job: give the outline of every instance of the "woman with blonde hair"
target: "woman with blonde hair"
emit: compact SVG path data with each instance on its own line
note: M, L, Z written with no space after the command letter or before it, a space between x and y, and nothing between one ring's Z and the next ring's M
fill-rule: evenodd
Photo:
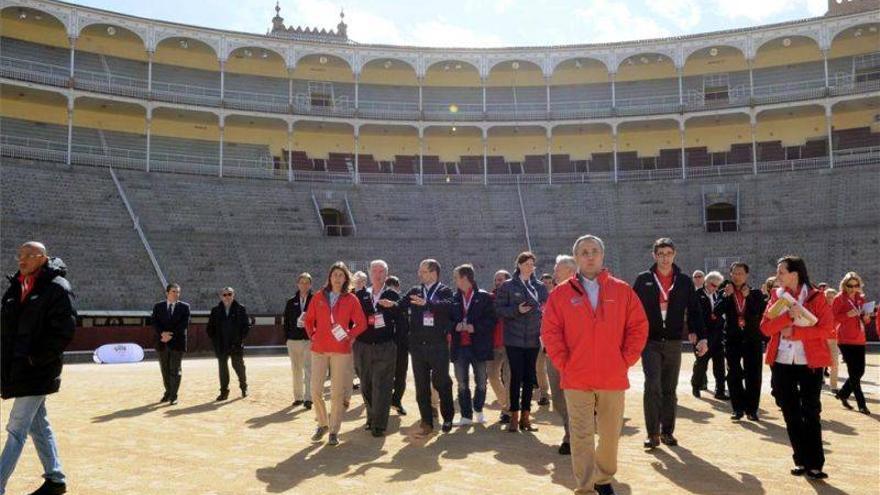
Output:
M870 322L871 316L864 308L863 283L861 277L855 272L848 272L840 282L840 293L835 297L832 307L835 320L838 325L838 345L844 361L847 366L848 378L836 396L847 410L853 407L847 402L850 394L855 395L859 412L869 415L860 381L865 371L865 357L866 343L865 326Z

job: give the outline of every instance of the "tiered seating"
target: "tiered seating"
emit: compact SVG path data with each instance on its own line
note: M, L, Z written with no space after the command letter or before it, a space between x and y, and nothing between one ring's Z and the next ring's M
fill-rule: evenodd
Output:
M372 154L358 154L358 165L359 173L378 173L387 172L384 170L382 170L379 164L374 158Z
M815 139L813 140L808 140L803 147L801 153L801 158L816 158L828 156L827 148L827 139Z
M761 142L757 143L758 156L757 158L760 162L785 160L785 152L780 141L768 141L766 142Z
M526 155L523 165L523 172L526 174L544 174L548 173L547 160L547 155Z
M396 174L418 174L418 156L402 155L396 155L393 165L393 172Z
M493 156L489 155L491 156L487 156L487 173L496 175L501 174L508 174L512 173L508 165L503 156Z
M738 143L732 145L728 157L727 162L731 164L750 163L753 161L752 152L752 147L751 143Z
M448 173L444 165L439 161L439 156L430 155L426 155L422 157L423 174L428 175L443 175Z
M660 149L659 158L657 166L658 169L662 169L681 168L681 149Z
M628 151L626 152L618 152L617 156L618 164L618 170L624 171L639 170L641 165L638 159L637 152L633 151Z
M354 155L349 153L334 153L330 152L328 156L327 165L327 171L331 172L350 173L353 168Z
M8 57L13 59L31 61L49 65L63 67L69 71L69 61L70 53L69 49L33 43L13 38L3 37L0 40L0 49L4 58Z
M614 164L613 159L613 153L607 152L603 153L592 153L588 168L589 172L609 172L613 171Z
M553 154L551 157L552 163L552 171L554 174L559 173L571 173L576 171L573 164L570 160L570 156L567 154Z
M711 163L711 158L706 147L692 147L685 149L687 167L696 168L709 166Z
M836 150L854 149L880 146L880 133L872 133L870 127L859 127L861 128L846 129L834 131L833 136Z
M468 175L483 174L483 156L462 156L459 165L459 172L463 175Z

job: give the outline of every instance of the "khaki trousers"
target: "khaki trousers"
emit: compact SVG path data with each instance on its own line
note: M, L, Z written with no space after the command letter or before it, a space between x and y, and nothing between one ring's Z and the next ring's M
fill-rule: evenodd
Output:
M346 389L350 390L352 385L352 366L353 359L351 354L329 353L318 353L313 351L311 355L312 361L312 374L311 389L313 406L316 416L316 420L319 426L329 426L329 432L335 434L339 432L345 408L344 404L346 393ZM331 376L331 405L329 419L323 392L328 369Z
M609 484L617 470L618 442L623 423L624 402L625 391L610 391L600 390L596 391L564 390L569 420L572 468L576 483L575 494L594 494L594 484ZM593 439L597 432L599 437L597 447Z

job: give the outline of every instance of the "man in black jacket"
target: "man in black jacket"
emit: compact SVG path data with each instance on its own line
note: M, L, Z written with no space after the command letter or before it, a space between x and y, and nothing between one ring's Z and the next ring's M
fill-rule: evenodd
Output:
M749 266L742 262L736 262L731 265L730 274L731 282L725 286L723 296L716 302L715 314L726 319L725 329L726 351L730 397L733 410L732 420L739 421L745 413L750 421L758 421L758 414L762 377L762 363L763 345L760 324L766 305L764 297L760 290L750 288L748 284Z
M76 323L76 313L71 285L65 278L66 267L60 258L48 258L45 245L34 241L22 244L17 253L19 272L9 278L10 286L4 294L0 311L0 393L3 399L15 399L10 409L6 428L8 435L0 459L0 494L5 493L6 486L21 454L26 438L30 434L44 469L44 484L32 494L42 495L66 493L66 479L62 469L55 435L49 423L45 404L47 395L57 392L60 388L63 352L73 337Z
M298 289L295 295L287 301L283 317L283 326L285 331L286 343L291 364L293 379L293 408L302 405L307 409L311 409L312 405L311 396L311 342L304 328L304 317L313 296L311 289L312 285L312 276L305 271L297 278L297 285Z
M452 381L449 374L450 359L447 338L452 329L451 312L453 293L449 287L439 282L441 265L434 259L426 259L420 263L418 273L421 284L413 287L398 303L388 300L380 300L379 305L387 308L394 307L408 315L409 341L416 392L416 396L421 419L421 435L429 435L434 430L431 400L431 385L437 390L440 400L443 433L451 431L454 412L454 404L452 392Z
M702 390L707 389L707 372L709 360L711 359L715 385L715 399L720 400L727 400L726 389L725 353L724 348L724 318L714 313L715 304L722 298L719 290L723 277L719 272L713 271L704 276L704 284L697 290L703 316L705 333L708 345L708 352L695 358L691 382L693 395L699 399Z
M238 379L242 397L247 397L247 387L246 370L243 358L243 342L250 330L250 321L245 307L236 301L234 289L226 286L221 292L221 301L211 311L206 331L212 342L219 366L220 394L215 400L220 401L228 400L229 390L229 374L228 363L231 358L233 368Z
M375 260L370 263L369 276L370 286L360 290L356 293L368 322L367 330L360 334L352 345L352 349L355 369L360 381L360 388L367 414L366 428L375 437L383 437L387 426L392 397L395 369L397 360L396 337L396 318L393 310L379 305L379 301L383 300L397 302L400 298L398 294L384 285L388 274L388 264L382 260Z
M402 404L402 400L406 387L406 379L409 366L408 323L408 318L399 312L395 315L395 342L397 349L397 355L394 378L394 389L392 395L392 407L397 410L398 414L402 416L408 414ZM387 278L384 285L390 290L400 295L400 282L398 278L392 275Z
M168 402L172 405L176 405L178 400L178 392L182 378L181 361L187 347L187 332L190 319L190 309L188 304L179 300L181 289L177 283L171 283L166 286L166 300L156 303L153 308L151 321L158 340L155 347L158 354L165 392L160 402Z
M703 321L700 302L691 279L674 264L676 252L672 239L660 238L653 245L654 265L647 271L640 274L632 286L642 303L649 321L649 338L642 355L645 383L643 406L648 437L643 444L646 449L656 448L661 442L672 447L679 444L673 434L675 426L677 399L676 392L681 362L681 341L686 319L689 330L688 338L697 345L700 354L707 352L707 343L703 334Z
M474 267L468 263L455 268L454 275L457 290L453 299L452 318L455 328L452 334L451 349L451 357L454 367L458 391L458 399L461 417L458 426L468 426L475 422L479 424L485 423L483 408L485 402L488 382L487 365L494 358L493 345L495 324L497 320L492 295L476 286ZM472 397L469 382L469 369L473 369L475 388Z

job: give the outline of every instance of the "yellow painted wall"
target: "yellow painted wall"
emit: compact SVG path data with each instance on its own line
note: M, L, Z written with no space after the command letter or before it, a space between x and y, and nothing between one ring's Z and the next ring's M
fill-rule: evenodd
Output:
M680 148L681 144L680 135L678 129L666 129L646 131L628 131L624 128L619 131L618 144L618 148L620 152L636 151L639 156L654 156L659 155L659 149Z
M268 144L271 152L275 156L281 156L283 149L287 147L287 130L285 124L280 123L276 126L269 124L257 124L252 126L244 124L238 125L227 122L224 131L224 138L225 142L243 143L263 145Z
M594 153L606 153L612 151L613 147L610 129L605 132L601 132L597 130L586 131L582 134L578 134L563 132L554 135L552 139L552 148L554 154L569 154L572 159L585 159Z
M880 30L872 34L865 25L862 30L863 34L859 37L855 37L850 33L843 34L838 38L833 41L829 56L833 58L874 52L880 50Z
M318 61L308 58L300 61L293 73L293 77L297 79L313 80L354 83L354 76L350 68L344 64L337 66L331 63L324 65L319 64Z
M807 139L827 135L825 119L824 115L818 115L794 119L790 118L759 118L756 130L756 141L782 141L782 146L790 146L803 144Z
M146 61L148 58L144 42L136 35L118 28L115 36L107 36L106 31L101 32L99 26L91 26L82 31L76 43L76 49L88 52L96 53L134 60ZM175 65L184 65L180 62Z
M438 155L441 161L459 161L462 155L482 155L482 141L479 135L469 136L430 135L425 137L425 155ZM491 153L491 138L490 140L490 155Z
M684 75L688 76L730 72L748 70L748 65L743 54L713 57L691 57L686 63L684 69Z
M542 71L538 68L530 64L521 63L520 69L514 71L511 67L511 62L504 62L494 67L491 71L487 80L487 86L496 87L509 87L514 85L521 86L541 86L545 85L545 81Z
M203 46L193 41L189 41L189 48L184 49L180 45L178 39L169 39L161 41L158 46L154 55L154 62L164 64L214 71L219 71L219 61L217 56L212 49Z
M693 124L686 127L685 139L686 147L706 147L709 152L719 152L728 151L733 143L751 143L751 127L748 120L740 123L734 123L722 125L715 124L709 125L703 125Z
M866 110L856 110L844 112L834 112L832 118L832 122L835 129L845 129L869 126L874 126L876 132L880 131L880 124L876 123L875 117L880 111L876 110L868 109Z
M546 155L547 151L547 141L544 135L531 135L509 136L490 136L488 141L489 155L501 155L510 161L523 161L526 155Z
M605 66L600 63L589 63L580 68L570 67L557 68L551 79L551 85L563 85L584 84L610 82L610 76Z
M67 118L66 101L47 101L34 102L16 98L9 94L0 94L0 116L40 122L67 125Z
M287 78L288 72L283 59L271 52L269 58L265 59L261 58L259 49L252 49L253 57L246 57L243 50L237 50L227 59L225 70L228 72L252 75L259 75L268 77Z
M675 68L671 61L660 63L656 63L658 55L646 55L650 63L643 64L637 56L634 65L630 65L626 62L621 64L616 76L616 81L630 81L656 79L661 79L677 77L677 73Z
M329 152L340 153L353 153L354 149L354 142L353 133L318 133L310 131L298 131L294 130L294 149L306 151L309 156L313 158L327 158Z
M794 64L808 62L822 61L822 56L818 47L815 43L799 46L795 46L783 47L783 39L775 39L762 46L758 51L754 61L754 68L760 68Z
M69 44L67 34L63 26L59 22L55 23L43 22L34 22L31 20L20 21L15 15L16 9L10 8L3 11L2 16L0 16L0 31L4 37L8 37L45 45L69 48Z
M143 134L145 131L145 110L139 114L132 112L119 113L103 111L96 108L75 108L74 115L74 126L102 129ZM150 132L156 132L155 124ZM166 133L163 135L174 136L174 134Z
M450 86L454 87L473 86L479 87L481 83L479 73L468 66L464 65L462 70L454 70L444 71L441 64L428 70L424 83L425 86Z
M410 136L396 135L389 135L367 134L361 133L359 140L360 148L358 153L365 154L372 154L376 160L393 160L396 155L417 155L419 152L418 136L414 134Z
M418 82L415 72L412 68L402 62L393 62L393 66L387 69L380 65L369 64L360 74L360 82L366 84L381 84L401 86L417 86Z

